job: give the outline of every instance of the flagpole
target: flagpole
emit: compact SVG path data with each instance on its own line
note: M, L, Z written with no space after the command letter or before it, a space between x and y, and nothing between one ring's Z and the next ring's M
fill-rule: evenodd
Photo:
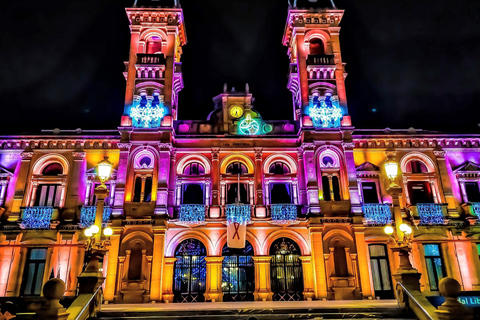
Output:
M239 160L237 160L237 205L240 204L240 173L241 169Z

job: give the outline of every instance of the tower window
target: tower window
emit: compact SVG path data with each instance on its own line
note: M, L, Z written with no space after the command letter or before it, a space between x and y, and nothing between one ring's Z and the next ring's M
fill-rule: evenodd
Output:
M322 40L317 38L315 38L310 40L310 47L309 45L310 51L310 55L323 55L325 54L324 45Z
M151 176L137 176L135 179L133 202L150 202L151 200L152 195L153 179Z
M162 48L162 44L161 39L162 38L154 36L152 39L147 42L147 54L152 54L161 53Z

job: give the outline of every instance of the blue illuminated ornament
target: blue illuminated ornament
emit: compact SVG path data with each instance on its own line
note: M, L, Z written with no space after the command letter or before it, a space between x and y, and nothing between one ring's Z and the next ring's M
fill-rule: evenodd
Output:
M24 209L22 221L20 225L21 229L49 229L54 209L53 207L46 207L39 206L35 207L28 207Z
M298 215L297 210L297 206L294 204L273 204L269 207L271 207L271 213L272 221L273 221L278 224L290 224L294 223L297 219Z
M250 114L247 114L245 118L239 124L239 128L240 134L249 135L257 135L259 132L260 126L258 122L256 120L252 119Z
M431 203L425 203L423 204L417 204L418 215L419 215L421 225L441 225L445 222L441 204Z
M181 205L180 208L179 220L182 224L193 225L197 224L201 224L205 222L205 205L185 204L187 205Z
M391 210L389 204L363 204L363 209L365 221L368 225L387 225L392 223L392 215Z
M230 204L226 205L226 214L227 222L230 223L236 223L243 224L251 221L251 206L248 204Z
M161 121L165 115L165 109L162 102L161 103L157 95L155 95L152 101L147 100L146 96L142 96L140 102L136 105L130 109L130 116L133 122L133 126L137 128L159 128L161 124Z
M336 128L341 126L340 121L343 116L343 112L339 105L337 100L332 99L331 95L326 95L325 99L319 100L318 97L314 97L310 104L309 108L308 113L312 120L315 127L320 128Z
M83 228L88 228L92 225L94 224L95 220L96 211L97 207L95 206L83 206L81 209L80 222L80 226ZM102 226L104 226L105 227L110 219L112 211L112 207L106 206L104 206L103 211Z

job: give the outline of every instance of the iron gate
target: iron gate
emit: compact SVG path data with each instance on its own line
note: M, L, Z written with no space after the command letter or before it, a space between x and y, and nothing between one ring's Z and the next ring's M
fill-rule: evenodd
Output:
M270 249L270 255L272 256L271 265L271 285L273 293L273 301L298 301L303 300L303 288L304 290L303 279L302 264L299 258L301 254L300 249L296 243L292 240L287 238L280 238L273 243Z
M252 245L247 240L244 249L233 249L225 245L222 251L224 258L222 265L222 290L224 294L223 299L225 301L253 301L254 299L253 293L255 288L255 278L253 256L254 254Z
M200 241L193 239L188 239L180 243L177 247L175 254L176 258L174 276L174 302L203 302L205 298L204 299L206 276L206 263L205 258L206 254L206 250L204 246Z

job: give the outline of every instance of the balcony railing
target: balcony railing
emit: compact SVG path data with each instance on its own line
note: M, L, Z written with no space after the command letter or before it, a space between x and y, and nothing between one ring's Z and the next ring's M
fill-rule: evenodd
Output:
M96 206L84 206L81 208L80 225L83 228L88 228L92 225L94 224L95 220L96 210ZM106 225L110 219L112 211L112 208L104 205L102 222L105 226Z
M371 204L363 204L363 211L365 219L366 225L386 225L392 223L392 217L391 208L389 204L377 204L373 203Z
M205 222L205 216L206 206L202 204L186 204L180 206L179 219L179 221L183 224L193 225L197 224L201 224Z
M298 216L298 212L297 207L295 204L272 204L271 206L270 204L272 222L273 222L281 224L289 224L293 223L297 220Z
M470 203L470 214L475 217L480 218L480 202L474 202Z
M166 60L163 54L137 54L137 64L147 64L164 65L166 64Z
M309 55L307 59L307 65L335 65L335 62L334 55Z
M232 222L243 223L250 222L251 220L251 205L247 204L227 204L226 207L226 217L229 222L234 223Z
M55 212L58 216L58 210L52 207L40 206L34 207L27 207L23 209L22 216L22 221L20 225L21 229L49 229L51 224L51 220L55 218Z
M421 203L411 207L414 218L419 219L419 225L441 225L445 223L445 219L447 208L447 204L431 203Z

